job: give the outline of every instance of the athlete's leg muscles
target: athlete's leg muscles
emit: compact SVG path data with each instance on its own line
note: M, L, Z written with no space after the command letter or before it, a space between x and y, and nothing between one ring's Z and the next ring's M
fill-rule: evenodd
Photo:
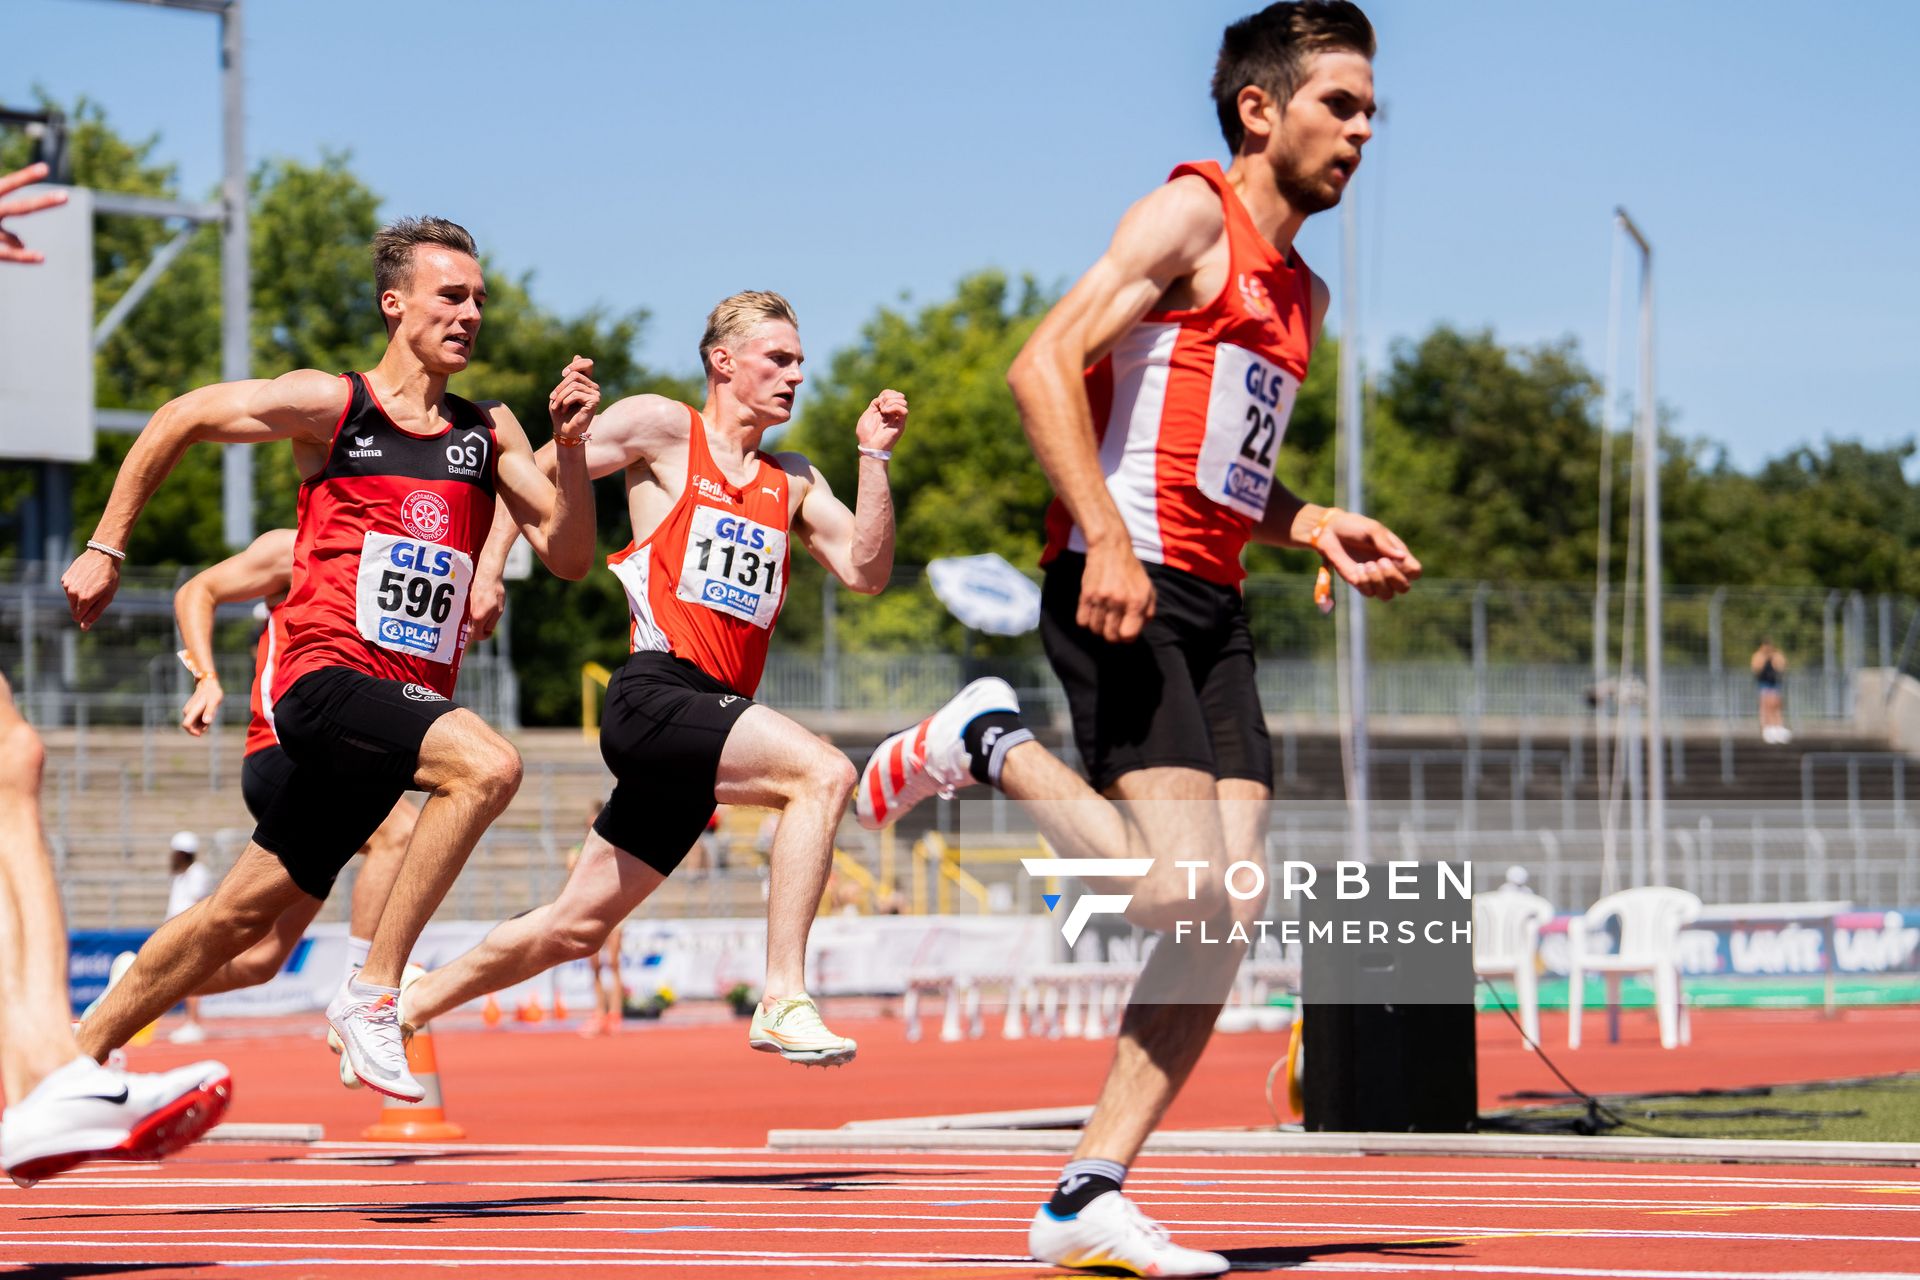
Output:
M371 986L397 988L413 945L452 884L484 830L509 804L521 780L521 761L514 747L469 710L457 709L436 719L421 744L414 781L428 794L376 928L360 981Z
M590 831L573 872L555 902L496 926L479 944L447 965L428 972L407 990L404 1013L415 1027L468 1001L535 975L559 963L592 955L621 921L665 880L661 874Z
M1009 750L1000 775L1000 790L1020 801L1060 857L1074 859L1152 857L1153 869L1143 879L1088 879L1094 891L1133 895L1127 919L1149 929L1170 928L1174 920L1210 916L1225 902L1219 886L1225 866L1214 779L1204 771L1186 768L1146 768L1124 774L1106 798L1038 742L1026 742ZM1192 885L1179 861L1207 861L1213 875L1195 871Z
M303 893L279 915L268 935L216 971L195 989L195 995L202 996L259 985L271 980L279 971L323 905L322 901Z
M1110 1069L1073 1158L1110 1160L1129 1165L1190 1076L1212 1034L1214 1025L1247 947L1231 944L1177 944L1164 933L1149 957L1136 989L1161 998L1131 1001L1124 1014ZM1253 861L1264 868L1264 844L1270 791L1263 783L1230 778L1216 783L1222 833L1228 859ZM1152 835L1155 822L1150 779L1141 776L1162 771L1149 770L1123 776L1115 790L1149 801L1138 810ZM1231 901L1232 918L1246 925L1260 916L1263 900Z
M420 810L404 795L362 848L362 862L353 886L350 920L351 937L372 940L419 817Z
M769 1003L805 991L805 944L830 872L834 837L858 777L848 757L789 718L764 706L754 705L734 725L721 754L716 785L718 802L779 808L781 815L769 857L771 876L768 905L768 955L764 998Z
M211 895L162 925L140 950L136 962L79 1028L80 1049L99 1061L200 986L219 969L265 935L282 913L304 900L314 901L294 883L279 858L251 842Z
M18 1104L46 1076L80 1055L72 1030L67 994L67 940L50 857L40 826L39 790L45 751L38 737L15 709L7 683L0 677L0 1076L6 1098Z

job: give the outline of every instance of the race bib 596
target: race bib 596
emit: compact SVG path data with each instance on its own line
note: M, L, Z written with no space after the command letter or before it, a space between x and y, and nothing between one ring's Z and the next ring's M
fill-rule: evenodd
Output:
M1196 484L1209 499L1256 521L1264 515L1272 486L1275 459L1299 388L1298 379L1246 348L1221 342L1217 347L1210 391L1206 433L1196 468Z
M356 624L361 637L386 649L441 663L452 662L456 654L474 563L467 554L441 544L404 536L369 531L365 536L356 585Z

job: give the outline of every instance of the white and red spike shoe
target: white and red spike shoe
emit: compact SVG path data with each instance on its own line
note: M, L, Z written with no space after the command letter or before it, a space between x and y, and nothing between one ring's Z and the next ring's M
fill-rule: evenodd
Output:
M999 711L1017 714L1020 706L1012 688L1004 680L990 677L973 681L940 709L914 727L892 735L881 743L866 763L855 796L856 817L863 827L877 830L898 819L918 803L936 794L950 799L956 790L975 784L962 735L967 725L980 714Z
M139 1161L161 1159L198 1139L224 1116L231 1099L231 1076L222 1063L206 1061L159 1074L132 1074L105 1068L82 1056L45 1079L31 1094L7 1109L4 1127L0 1129L0 1166L20 1186L27 1187L88 1161L103 1159Z

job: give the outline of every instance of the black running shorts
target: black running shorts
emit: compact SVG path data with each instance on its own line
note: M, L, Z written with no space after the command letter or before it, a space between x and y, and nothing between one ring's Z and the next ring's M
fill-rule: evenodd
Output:
M402 794L413 787L420 746L433 723L456 708L451 702L420 685L378 678L346 668L327 668L303 676L275 702L273 723L280 745L250 754L243 772L243 790L257 822L253 841L279 858L301 891L325 900L339 872L380 825Z
M1272 787L1271 742L1258 696L1252 640L1241 592L1162 565L1144 565L1156 591L1156 611L1134 643L1109 643L1075 621L1085 557L1068 551L1046 568L1040 631L1047 655L1068 699L1076 745L1094 788L1104 790L1125 774L1145 768L1178 767L1201 770L1219 779L1247 779Z
M722 749L736 722L753 703L682 657L647 650L631 654L609 682L600 735L601 752L617 783L593 828L611 844L664 875L672 874L698 839L716 806L715 789Z

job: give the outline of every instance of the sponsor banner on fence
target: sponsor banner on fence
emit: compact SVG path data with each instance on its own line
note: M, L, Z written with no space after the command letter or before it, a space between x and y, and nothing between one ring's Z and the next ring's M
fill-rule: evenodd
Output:
M1832 973L1859 976L1920 973L1920 910L1849 911L1835 915L1811 914L1802 918L1703 922L1685 928L1679 939L1680 968L1684 976L1771 977L1826 974L1829 970L1828 935L1832 938ZM1569 971L1567 917L1557 918L1541 932L1540 954L1546 972L1565 977Z
M809 990L818 995L898 995L910 973L933 968L958 973L1012 973L1053 962L1056 933L1045 917L828 917L815 921L808 948ZM764 919L688 919L628 921L621 941L622 983L639 998L666 987L679 999L719 999L741 983L758 993L765 973L766 927ZM342 981L346 952L345 925L313 925L277 977L262 986L206 997L202 1007L207 1016L265 1016L322 1009ZM575 1011L593 1008L590 963L580 959L496 994L502 1006L510 1009L529 996L550 1007L555 995ZM439 922L429 925L414 951L414 959L430 968L446 964L482 940L494 922ZM97 996L114 952L145 940L145 933L74 936L121 940L91 945L84 968ZM81 968L76 967L73 990L80 1007Z

